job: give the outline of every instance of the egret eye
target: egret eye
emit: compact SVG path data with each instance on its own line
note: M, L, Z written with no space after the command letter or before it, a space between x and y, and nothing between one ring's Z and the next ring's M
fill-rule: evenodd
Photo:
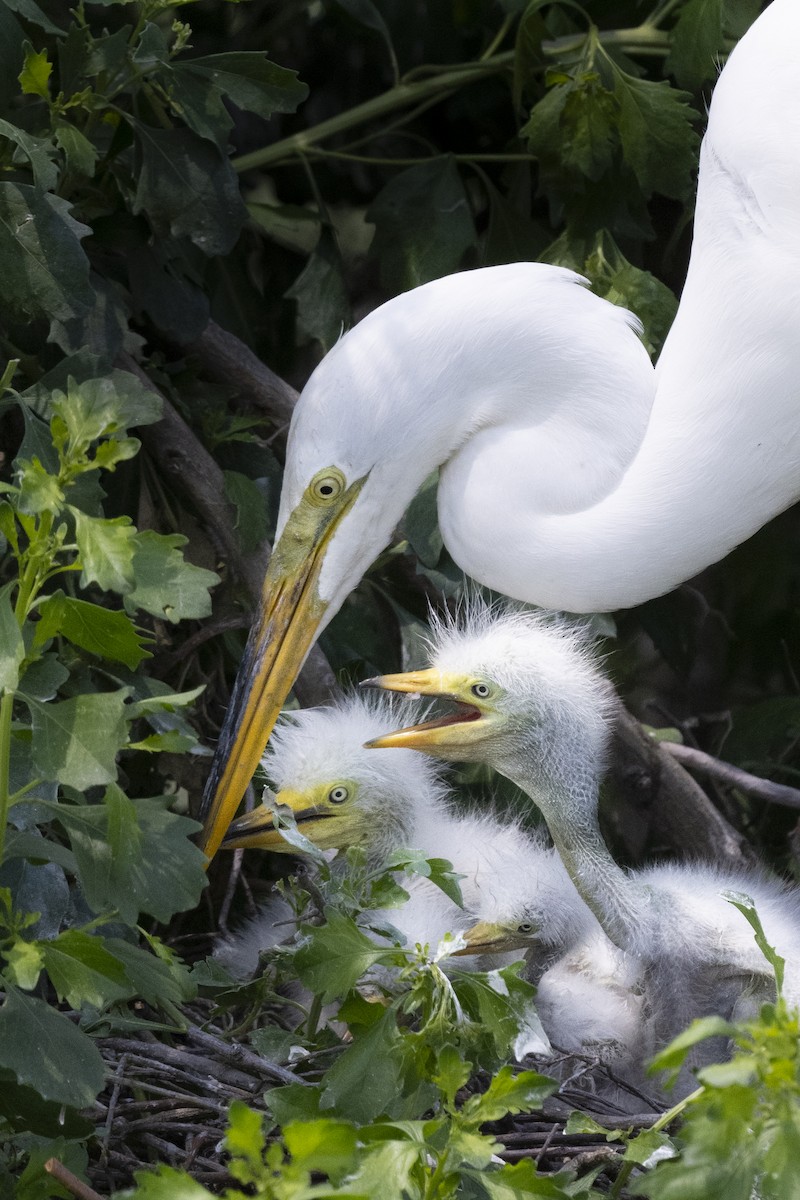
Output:
M471 693L478 698L484 699L489 697L491 690L490 686L485 681L473 684L471 688Z
M525 934L534 933L534 925L531 923L525 922L518 925L517 929L518 933Z
M318 473L312 480L307 489L308 498L314 502L324 504L331 503L338 499L345 489L346 484L343 474L335 468L326 468Z
M349 791L344 785L338 785L331 789L328 795L329 802L336 804L343 804L349 797Z

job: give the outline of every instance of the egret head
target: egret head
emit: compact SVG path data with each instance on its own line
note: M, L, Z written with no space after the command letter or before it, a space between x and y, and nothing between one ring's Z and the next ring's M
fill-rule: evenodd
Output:
M418 812L439 802L447 794L440 767L406 750L395 750L383 756L369 754L362 744L377 730L389 731L410 714L408 705L396 699L388 705L383 697L351 695L334 705L284 714L278 723L262 766L276 791L275 805L289 807L301 832L321 849L338 849L361 844L372 858L380 859L388 848L411 841ZM232 823L222 844L223 848L258 847L284 853L297 853L275 828L273 807L263 805Z
M312 643L390 538L409 502L434 469L448 463L447 475L468 447L484 458L497 431L523 427L536 434L523 459L523 491L528 501L536 480L536 499L572 511L606 493L635 453L644 430L652 396L652 370L629 313L592 295L573 272L542 263L518 263L447 277L398 296L371 313L333 348L310 378L298 402L291 425L275 547L265 581L261 607L253 625L211 769L200 814L204 822L202 846L210 858L216 850L256 767L278 712ZM456 518L469 505L456 499L444 504L441 519L464 571L494 587L481 546L470 545ZM494 497L495 467L488 466L490 502L481 498L481 510L497 520L496 539L501 537L508 508ZM570 473L552 466L577 454L581 469ZM534 599L535 579L513 594ZM556 499L553 489L567 481ZM462 496L463 480L452 495Z
M394 691L436 697L455 702L455 712L370 740L370 748L413 748L448 760L485 762L526 788L536 800L568 781L573 789L578 779L597 782L604 769L615 697L601 671L586 627L539 613L509 608L499 609L473 599L458 617L434 622L430 654L431 667L423 671L379 677L367 683Z

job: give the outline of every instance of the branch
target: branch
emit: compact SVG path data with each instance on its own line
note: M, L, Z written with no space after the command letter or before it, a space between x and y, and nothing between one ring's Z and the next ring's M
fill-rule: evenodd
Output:
M661 747L681 763L695 770L700 774L762 800L795 809L800 809L800 790L755 776L737 767L698 749L681 744L669 742L661 742Z
M725 820L702 789L670 752L673 744L660 742L648 735L637 720L619 704L609 781L618 803L614 815L622 827L643 825L642 844L650 836L679 852L690 851L693 856L733 867L753 866L756 859L745 838ZM623 816L618 811L619 803L628 810ZM634 853L642 847L633 846Z
M262 363L246 344L211 319L201 336L184 350L199 361L206 375L217 382L233 385L238 393L250 406L264 411L280 425L289 425L298 394L291 386Z
M49 1158L44 1165L44 1170L69 1191L79 1200L103 1200L100 1194L77 1177L56 1158Z

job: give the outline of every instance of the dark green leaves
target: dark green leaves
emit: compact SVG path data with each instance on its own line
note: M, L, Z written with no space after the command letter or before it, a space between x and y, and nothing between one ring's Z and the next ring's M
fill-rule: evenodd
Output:
M130 801L117 786L107 789L103 805L61 806L54 814L67 831L87 901L94 912L117 909L126 923L135 924L140 912L146 912L161 921L168 921L174 913L190 908L196 903L205 884L204 855L186 838L196 827L195 823L168 810L166 797Z
M111 611L100 606L66 596L60 590L39 606L40 620L36 627L36 640L40 644L56 635L63 636L75 645L101 657L121 662L134 671L142 660L150 656L132 622L124 613Z
M326 915L327 924L317 929L304 929L305 941L296 953L294 961L299 977L311 990L321 995L324 1004L348 992L367 969L386 955L386 951L376 948L374 941L358 929L353 921L331 909Z
M189 75L201 78L221 96L226 96L235 106L266 118L277 112L292 113L308 94L308 87L299 81L295 72L277 65L258 52L229 52L196 58L175 64L172 69L176 77Z
M137 122L137 138L141 159L133 211L146 213L156 233L162 236L185 236L207 256L229 253L236 241L247 216L247 210L240 196L238 179L229 162L214 145L187 129L156 129Z
M81 244L89 229L70 216L70 206L65 200L27 185L0 181L0 257L5 265L0 307L7 312L48 320L50 327L50 335L65 351L75 349L80 342L80 330L93 304L93 294L89 282L89 265Z
M113 693L94 693L47 704L27 699L33 722L33 756L35 768L40 777L74 787L79 790L112 782L117 778L116 756L119 748L127 739L127 723L124 710L127 688Z
M383 285L394 291L402 291L458 269L468 248L476 242L475 228L466 192L457 168L452 158L442 157L404 171L384 187L369 209L367 219L375 224L376 231L371 253L379 260Z
M68 1018L37 998L24 995L9 987L0 1010L0 1066L12 1071L20 1083L30 1086L45 1099L78 1108L90 1105L105 1081L103 1059L94 1045Z

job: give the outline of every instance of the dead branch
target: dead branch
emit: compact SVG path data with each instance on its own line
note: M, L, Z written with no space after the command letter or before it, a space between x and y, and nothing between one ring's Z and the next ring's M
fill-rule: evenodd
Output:
M298 394L291 386L262 363L246 344L211 320L199 338L187 348L187 352L199 361L205 375L218 382L231 385L249 405L266 413L279 425L288 425Z
M662 749L687 767L724 785L730 786L758 799L795 809L800 809L800 790L755 776L737 767L696 748L677 743L660 742Z
M654 839L674 851L734 867L752 866L756 862L754 853L743 836L736 831L716 809L706 794L665 746L647 733L636 719L620 703L608 780L615 798L616 817L624 826L631 817L631 824L644 829L640 841ZM625 810L625 817L619 818L620 808Z
M44 1165L45 1171L66 1188L79 1200L103 1200L99 1193L78 1178L56 1158L49 1158Z

